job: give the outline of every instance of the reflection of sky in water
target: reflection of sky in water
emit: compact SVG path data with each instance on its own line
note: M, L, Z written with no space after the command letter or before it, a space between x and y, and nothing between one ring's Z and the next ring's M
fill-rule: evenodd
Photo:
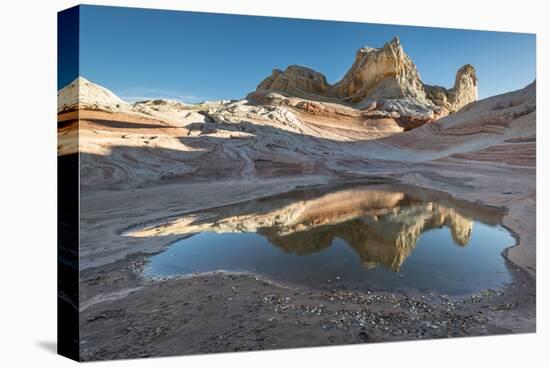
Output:
M355 221L352 229L346 223L323 227L321 235L331 238L329 247L315 249L315 243L308 247L313 248L299 255L274 245L265 237L256 233L220 233L204 232L176 242L165 251L153 257L145 271L147 276L172 276L220 270L235 271L248 271L277 280L303 285L335 287L335 285L358 288L371 288L383 290L393 290L413 288L455 295L471 293L488 288L497 288L512 280L501 254L502 250L515 242L512 236L502 227L488 225L474 220L473 227L467 244L460 247L447 225L424 229L419 235L416 245L407 249L389 248L386 243L380 255L375 241L366 247L351 246L338 234L343 233L349 238L363 228ZM393 258L401 256L398 267L392 269L388 257ZM383 229L384 222L377 222L377 234ZM304 233L305 241L317 238ZM371 232L366 232L363 236L369 236ZM304 245L302 236L300 246Z

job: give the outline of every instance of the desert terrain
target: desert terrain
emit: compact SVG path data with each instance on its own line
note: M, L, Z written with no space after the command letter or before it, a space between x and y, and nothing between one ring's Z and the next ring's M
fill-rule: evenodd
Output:
M79 299L81 358L85 360L232 351L526 332L535 332L536 230L536 82L513 92L478 100L475 67L469 64L458 69L453 87L426 86L396 37L381 48L361 47L347 74L337 83L329 85L323 74L297 65L275 71L244 99L191 104L161 99L127 103L105 88L80 77L58 93L58 153L61 165L77 158L80 169ZM140 272L153 254L158 254L182 237L205 230L221 232L245 230L253 233L274 222L281 231L264 234L272 239L331 223L341 223L356 215L372 219L391 214L407 224L385 243L356 242L357 252L370 254L364 261L398 270L410 251L405 240L433 227L449 225L457 242L469 235L472 208L488 222L502 225L512 233L516 241L502 253L514 280L507 286L461 297L415 291L393 292L376 289L350 289L334 286L301 288L252 274L217 272L156 280L146 279ZM414 197L436 196L441 205L419 207L422 220L411 222L402 210L392 209L406 191ZM261 199L310 188L312 197L299 203L281 200L275 205L261 207ZM353 192L349 196L322 191L327 187L360 185L380 185L376 195ZM202 220L201 215L224 206L223 217L215 221ZM307 247L299 250L281 241L280 248L308 252ZM387 189L399 184L403 191Z

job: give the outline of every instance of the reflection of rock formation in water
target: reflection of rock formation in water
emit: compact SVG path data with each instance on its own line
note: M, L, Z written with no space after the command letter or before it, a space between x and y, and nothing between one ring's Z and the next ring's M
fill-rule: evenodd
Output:
M221 208L216 210L187 216L159 225L132 232L133 236L143 236L193 233L209 231L218 233L241 232L256 232L263 235L274 245L288 252L304 255L321 251L331 245L335 238L340 238L353 248L364 265L370 267L382 265L397 271L415 247L421 234L427 230L444 226L449 227L453 240L459 245L464 246L469 242L473 224L472 219L459 213L456 209L426 200L420 200L397 191L379 187L374 189L369 187L365 189L350 189L326 194L319 197L308 199L293 197L274 198Z
M283 228L289 233L306 230L324 224L332 224L355 218L368 212L374 215L387 212L391 208L397 208L400 202L406 196L400 192L380 190L370 188L366 190L344 190L310 199L306 199L298 197L266 199L244 203L188 215L156 225L133 231L128 235L139 237L195 233L207 231L220 233L243 232L257 232L259 228L274 227Z
M341 238L355 250L361 261L366 267L373 267L383 265L394 270L398 270L415 247L421 234L427 230L444 226L448 226L456 243L465 246L469 241L473 223L472 219L460 215L454 209L445 207L434 203L422 203L414 202L397 208L387 208L385 213L380 210L374 215L368 213L350 220L334 224L326 224L310 227L310 229L292 232L285 228L273 227L261 228L258 232L266 237L273 244L289 252L304 255L320 251L330 246L335 238Z
M458 244L462 246L467 245L470 240L471 234L473 227L473 221L469 218L467 218L453 211L453 213L449 213L445 218L445 224L451 229L451 233L454 241Z

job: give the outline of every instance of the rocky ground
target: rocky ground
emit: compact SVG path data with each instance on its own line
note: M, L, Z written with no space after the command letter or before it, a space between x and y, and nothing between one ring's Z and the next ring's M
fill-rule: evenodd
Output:
M396 39L379 49L361 48L348 74L339 83L328 85L322 74L298 66L276 71L245 99L188 105L177 101L154 100L128 104L104 88L80 78L59 93L58 155L66 158L79 152L80 176L80 299L81 355L84 360L385 341L535 331L536 83L517 91L475 102L478 82L473 67L467 65L460 69L452 89L424 85L411 61ZM515 235L518 243L504 252L515 281L508 287L454 300L440 294L393 294L370 290L353 291L334 286L318 289L302 289L243 274L206 274L184 279L168 279L152 282L140 277L139 270L147 258L179 238L177 234L158 236L127 236L128 230L191 212L273 195L302 187L311 187L358 180L365 182L398 182L438 191L452 197L505 210L502 223Z
M531 277L517 272L515 282L504 289L483 291L479 294L457 299L438 294L396 293L345 290L339 285L337 280L320 289L295 288L271 282L251 275L219 273L200 275L185 279L168 279L153 282L142 279L136 273L147 258L137 255L98 270L84 271L81 276L81 296L89 299L81 304L81 352L83 360L91 360L284 348L438 338L491 335L534 331L535 305L534 283ZM88 298L92 294L104 294L103 298Z

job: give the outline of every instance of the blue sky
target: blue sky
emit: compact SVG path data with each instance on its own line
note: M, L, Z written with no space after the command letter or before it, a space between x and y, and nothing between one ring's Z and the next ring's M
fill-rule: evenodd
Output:
M284 68L292 63L307 66L325 74L330 84L338 81L353 63L356 50L365 45L380 47L396 35L400 37L403 47L415 63L425 83L452 87L457 68L467 63L473 64L478 72L480 98L521 88L535 80L535 35L526 34L339 22L231 15L109 7L82 6L80 10L80 75L113 91L124 99L133 100L157 97L172 98L192 102L207 100L242 98L275 68ZM60 86L71 81L60 73Z

